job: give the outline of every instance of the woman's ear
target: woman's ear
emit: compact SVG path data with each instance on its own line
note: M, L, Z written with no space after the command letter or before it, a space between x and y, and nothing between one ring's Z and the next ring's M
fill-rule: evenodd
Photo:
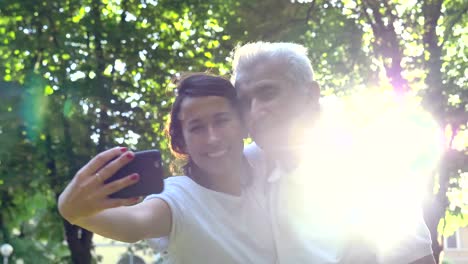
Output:
M175 142L172 142L172 145L174 148L175 153L179 153L184 155L188 155L187 152L187 148L184 140L180 140L180 139Z
M180 148L183 153L183 154L188 155L187 147L186 146L185 142L182 142L181 147L182 148Z

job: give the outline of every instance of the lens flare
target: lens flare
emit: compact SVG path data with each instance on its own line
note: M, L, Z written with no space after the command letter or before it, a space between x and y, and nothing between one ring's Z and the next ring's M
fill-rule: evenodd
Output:
M28 81L24 84L26 89L23 95L23 99L21 105L21 115L24 121L25 131L25 135L28 139L32 141L36 141L39 137L39 135L42 130L44 123L45 112L46 112L48 103L47 98L44 94L44 88L46 85L41 77L34 75L30 75Z
M429 181L433 176L443 149L443 134L434 120L411 100L400 100L388 95L369 94L365 96L361 94L325 107L320 120L306 135L302 151L302 163L291 175L286 188L288 199L287 211L295 227L303 236L316 238L321 236L335 242L355 237L369 242L383 255L410 236L415 236L422 216L421 204L429 187Z

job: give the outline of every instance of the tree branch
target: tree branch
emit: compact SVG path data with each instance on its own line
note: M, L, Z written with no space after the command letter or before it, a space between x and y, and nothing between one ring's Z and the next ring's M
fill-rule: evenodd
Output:
M362 0L362 4L360 5L362 12L370 25L372 28L373 32L377 32L379 30L376 27L376 22L374 22L372 17L368 14L367 9L368 7L365 1L366 0Z
M452 34L453 32L453 28L455 25L457 23L462 19L463 15L467 14L468 12L468 5L464 5L466 6L458 13L456 17L449 21L448 25L446 27L444 34L444 38L441 44L442 47L448 39Z
M307 25L309 20L311 16L311 14L314 9L316 5L316 1L314 0L313 0L310 5L308 9L306 15L307 13L305 20L305 24Z
M384 0L386 1L383 1L384 5L386 8L385 12L388 17L390 18L389 25L390 26L393 28L393 25L397 18L392 12L395 8L388 3L388 0Z

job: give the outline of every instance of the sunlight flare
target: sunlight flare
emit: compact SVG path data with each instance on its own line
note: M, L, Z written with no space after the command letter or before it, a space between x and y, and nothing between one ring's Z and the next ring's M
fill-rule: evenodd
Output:
M416 229L421 213L421 205L443 149L443 135L434 120L413 102L386 94L374 94L370 93L338 100L324 109L320 121L305 136L306 145L302 150L302 163L292 175L287 187L289 198L288 213L295 216L292 221L295 227L305 236L321 236L335 245L347 239L364 239L384 254L397 245ZM313 226L321 226L318 231Z

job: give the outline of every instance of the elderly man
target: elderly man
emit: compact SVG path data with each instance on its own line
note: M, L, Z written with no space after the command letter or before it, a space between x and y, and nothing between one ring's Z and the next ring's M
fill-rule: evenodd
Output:
M255 143L247 147L246 154L258 166L262 166L268 174L268 186L265 191L272 218L272 228L275 238L279 263L435 263L432 255L430 234L422 218L422 214L417 216L415 228L402 236L390 251L382 251L380 245L360 235L361 230L351 223L356 210L352 206L336 208L338 204L347 204L344 200L327 204L328 198L334 197L333 189L328 186L320 186L320 182L307 179L328 178L327 171L311 170L315 166L324 165L312 157L320 157L321 150L315 143L320 143L321 139L319 135L310 132L319 118L319 86L315 80L311 63L303 46L291 43L276 43L258 42L244 45L235 51L233 65L233 79L243 106L249 132ZM304 157L305 150L318 154ZM381 226L382 233L387 226ZM336 168L345 165L335 164ZM330 180L328 183L339 184ZM322 147L328 143L321 142ZM306 169L300 170L306 164ZM381 240L387 239L382 235Z

